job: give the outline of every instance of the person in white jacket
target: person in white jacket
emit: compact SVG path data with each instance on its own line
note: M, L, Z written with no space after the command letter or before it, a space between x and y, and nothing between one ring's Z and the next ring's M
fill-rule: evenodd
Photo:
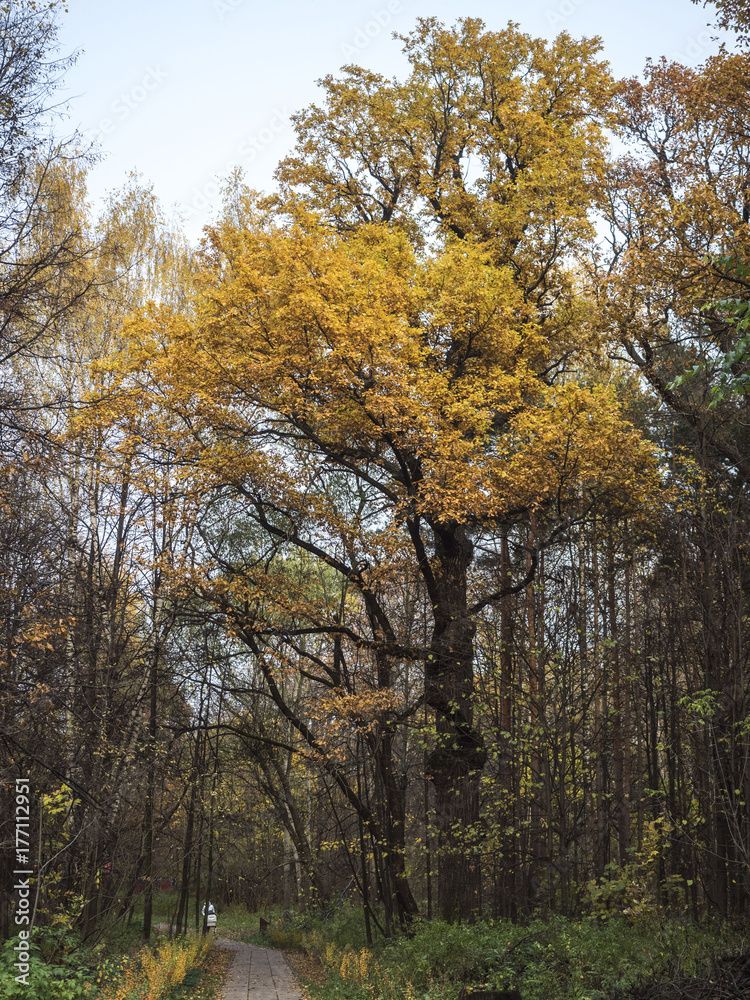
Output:
M202 914L205 920L207 931L213 928L214 936L217 934L217 917L215 909L212 903L208 902L207 907L204 903Z

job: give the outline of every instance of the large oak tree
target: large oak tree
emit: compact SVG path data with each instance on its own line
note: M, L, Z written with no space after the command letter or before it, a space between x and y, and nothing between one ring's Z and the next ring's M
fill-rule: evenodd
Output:
M598 357L596 309L583 293L575 262L593 239L589 209L604 163L603 126L613 88L605 66L596 60L597 42L560 37L550 45L520 33L513 25L497 33L470 19L450 29L425 19L404 42L411 69L403 83L348 66L342 78L323 80L325 104L297 115L298 148L279 168L280 194L265 202L235 187L222 222L208 233L195 316L154 309L134 321L118 405L142 404L144 391L184 420L181 435L172 428L163 443L178 455L194 488L234 495L266 539L254 562L216 561L213 595L257 657L277 704L312 746L317 737L283 700L277 676L299 665L335 692L343 670L364 649L377 663L381 689L388 689L393 668L405 660L422 665L425 702L436 723L427 767L433 783L439 841L439 908L448 919L468 915L480 906L479 837L479 779L487 756L474 720L474 636L479 613L529 584L540 550L601 501L637 503L651 488L650 451L621 415ZM501 558L498 537L536 511L548 534L536 537L525 577L492 582L474 572L480 551ZM314 603L279 566L295 547L333 570L350 596L337 607ZM425 642L402 628L387 598L392 574L410 574L422 590L431 621ZM408 915L417 909L404 874L402 832L390 851L401 911ZM385 733L416 706L403 705L380 713ZM305 637L329 635L329 646L310 655ZM337 778L355 808L365 809L339 772ZM398 810L398 775L394 775L392 808Z

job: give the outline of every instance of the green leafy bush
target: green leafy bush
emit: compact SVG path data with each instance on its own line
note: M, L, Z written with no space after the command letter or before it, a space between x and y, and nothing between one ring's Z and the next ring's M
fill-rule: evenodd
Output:
M461 989L518 989L525 1000L602 1000L624 995L636 985L654 978L671 979L705 970L719 954L739 953L747 946L743 931L735 932L729 925L716 923L695 924L660 918L628 921L624 916L590 917L580 920L557 917L521 925L498 919L451 925L438 920L416 922L410 935L365 948L362 939L342 946L335 940L349 924L342 920L335 928L309 918L279 929L279 937L297 942L319 958L329 973L326 985L308 984L314 1000L456 1000Z
M85 997L89 981L88 971L84 968L79 960L70 959L64 964L50 964L42 958L39 945L32 942L29 947L28 974L21 977L20 970L14 965L18 960L18 953L15 949L18 940L14 937L4 943L0 965L0 999L5 1000L81 1000Z

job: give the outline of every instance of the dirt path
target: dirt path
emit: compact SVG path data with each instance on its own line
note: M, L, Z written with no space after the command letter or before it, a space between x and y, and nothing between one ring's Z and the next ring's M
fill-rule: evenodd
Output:
M281 952L221 938L217 938L215 943L219 947L236 952L223 991L223 1000L301 1000L302 994L290 968Z

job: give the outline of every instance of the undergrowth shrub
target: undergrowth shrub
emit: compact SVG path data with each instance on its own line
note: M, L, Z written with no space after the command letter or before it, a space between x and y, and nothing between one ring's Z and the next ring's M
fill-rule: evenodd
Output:
M12 937L4 943L0 965L0 999L5 1000L80 1000L85 996L88 985L88 971L79 959L72 957L63 963L55 964L44 961L39 944L31 942L29 949L28 972L19 982L20 970L14 966L18 959L18 954L15 950L16 938Z
M98 971L96 979L98 990L89 994L94 1000L165 1000L174 988L182 984L188 972L204 963L212 944L211 938L192 936L171 941L162 941L152 950L145 947L132 956L105 962Z
M329 913L314 912L302 914L286 914L282 917L272 917L268 935L269 942L273 947L294 950L305 950L312 954L316 954L329 943L333 943L340 949L360 948L364 943L364 934L362 913L361 909L349 906L342 906Z
M600 1000L622 996L638 984L654 978L672 979L705 971L719 954L739 953L748 946L744 930L734 931L728 924L681 922L677 920L642 920L630 923L624 917L572 919L557 917L521 925L499 920L449 925L440 920L416 922L410 935L387 941L379 940L373 948L362 947L363 941L340 945L341 929L313 920L273 928L270 936L276 947L288 947L291 940L319 959L329 974L325 986L310 984L310 993L318 1000L455 1000L461 989L518 989L525 1000Z

